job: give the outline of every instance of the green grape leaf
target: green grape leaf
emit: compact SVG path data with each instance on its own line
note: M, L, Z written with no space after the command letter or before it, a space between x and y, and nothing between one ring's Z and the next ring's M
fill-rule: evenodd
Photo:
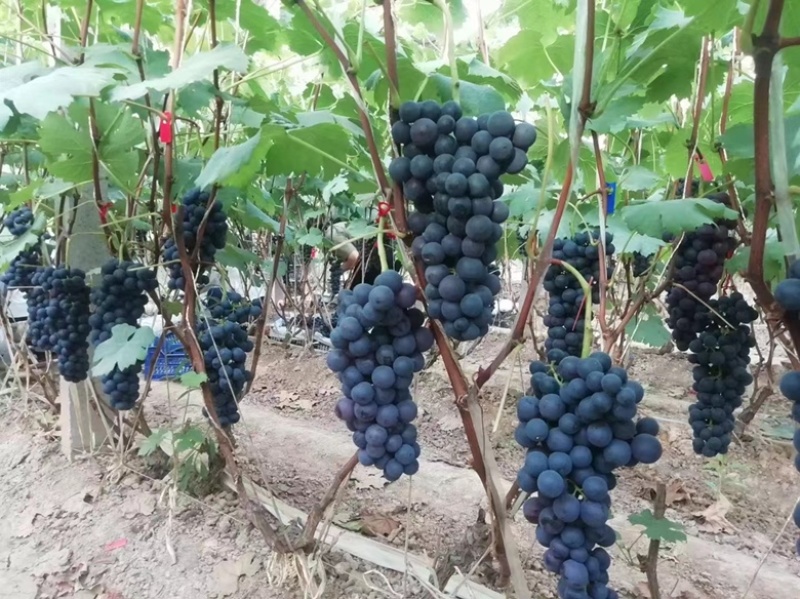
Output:
M207 373L198 373L193 371L182 374L180 378L180 383L184 386L191 389L199 389L202 383L206 382L208 379Z
M686 541L686 536L683 525L665 518L656 518L650 509L646 509L638 513L630 515L628 519L631 524L643 526L645 535L650 539L655 539L667 542L677 542Z
M249 59L239 47L231 44L220 44L212 50L198 53L186 59L179 68L162 77L141 81L128 86L117 87L112 91L111 98L116 101L129 100L134 100L146 94L149 89L163 92L173 89L179 90L193 83L209 78L215 69L222 68L241 73L246 72L249 64Z
M206 437L202 430L193 426L175 435L175 450L179 453L190 450L199 450L206 440Z
M778 281L784 277L785 269L785 258L788 253L788 249L783 242L779 241L775 230L770 230L765 241L764 262L764 277L766 281ZM736 250L731 258L726 261L725 266L727 272L734 275L738 274L742 274L747 270L750 257L750 247L739 246Z
M123 189L130 191L138 176L141 156L133 147L144 141L144 131L142 122L128 111L113 105L95 102L95 110L100 138L97 150L101 170ZM62 114L51 113L42 121L40 129L40 149L49 159L48 164L51 174L66 181L78 184L92 180L92 142L88 127L88 114L82 108L74 111L81 117L86 113L86 125L77 127Z
M627 336L634 341L652 347L659 348L664 346L671 339L671 334L664 324L663 318L652 304L648 304L634 316L626 326L625 331Z
M466 81L461 81L459 85L460 103L465 114L474 115L505 110L506 104L502 95L489 85L481 85ZM435 72L430 78L440 98L444 101L452 100L452 78Z
M304 172L311 176L321 176L325 178L331 178L339 174L341 170L350 167L341 157L347 157L352 151L351 137L346 129L338 124L330 123L322 123L307 127L297 127L288 130L273 124L265 126L262 130L262 136L272 139L274 143L267 154L266 169L267 176L298 174Z
M11 102L18 112L29 115L40 120L45 118L48 114L70 105L76 97L98 97L103 89L114 83L114 76L121 70L113 68L99 68L85 65L62 67L45 71L38 63L26 63L0 70L0 129L4 128L13 113L4 102Z
M631 126L631 119L644 104L645 101L643 97L629 95L618 99L605 108L602 113L588 121L586 127L598 133L609 133L616 134Z
M661 177L652 171L639 165L635 165L625 170L620 177L619 183L619 187L624 190L631 191L646 191L654 188L660 183Z
M112 335L109 339L99 344L95 349L93 359L92 376L98 377L111 372L116 366L120 371L145 359L148 349L156 338L152 329L148 327L136 327L126 324L117 324L111 330Z
M222 184L228 186L243 187L249 184L261 168L261 163L274 143L274 137L263 136L260 130L255 136L240 144L228 147L222 147L216 150L197 178L195 182L199 188L204 189L214 184Z
M254 253L236 246L232 244L228 243L224 249L216 251L215 258L218 263L223 266L235 268L240 271L245 272L250 265L255 265L260 263L261 259Z
M323 240L323 234L321 230L313 226L307 233L299 237L297 241L300 244L313 247L318 247L322 244Z
M693 198L676 200L648 201L632 203L618 210L622 217L631 230L655 238L661 238L664 232L676 234L686 231L690 231L719 219L725 219L736 220L738 216L736 212L712 200L703 198Z
M169 442L172 437L172 432L167 428L157 428L152 431L150 435L141 442L138 453L139 456L147 456L154 453L164 444Z

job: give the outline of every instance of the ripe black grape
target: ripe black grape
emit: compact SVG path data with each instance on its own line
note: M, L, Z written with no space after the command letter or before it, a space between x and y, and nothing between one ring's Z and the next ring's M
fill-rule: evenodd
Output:
M790 313L788 317L797 319L800 312L800 259L791 265L787 274L787 278L779 282L776 287L774 295L777 303L785 310Z
M639 252L633 252L630 262L632 275L637 278L644 276L650 269L653 263L653 257L644 255Z
M615 469L655 463L662 454L657 421L649 417L636 421L637 406L643 398L644 390L639 383L629 378L625 370L614 366L608 354L597 352L584 359L572 356L564 357L557 366L536 362L531 363L531 393L520 399L517 408L519 422L514 438L527 452L516 481L523 492L538 494L523 503L523 514L527 520L537 525L535 538L546 550L544 556L544 568L559 575L558 594L560 598L616 598L619 594L608 587L610 558L606 549L616 542L616 534L609 524L611 501L609 491L616 487Z
M125 260L109 259L101 268L99 285L91 290L91 301L94 311L89 320L91 327L90 341L95 346L111 338L113 327L120 324L138 327L147 302L147 294L156 290L157 286L155 271L138 263ZM143 363L139 361L121 370L118 365L101 377L102 387L111 407L118 410L131 410L139 396L139 376Z
M703 225L694 231L686 234L676 250L673 264L674 270L672 282L676 284L668 288L666 300L669 315L666 324L672 331L672 336L678 349L685 352L700 332L707 317L708 309L706 305L711 297L716 294L718 284L724 271L724 262L732 253L736 246L736 242L732 235L733 222L720 222L720 223ZM730 200L727 194L708 194L707 198L728 205ZM670 241L672 236L667 233L665 240Z
M193 275L197 278L198 284L206 284L207 276L200 273L204 268L213 264L216 251L225 248L228 225L226 221L226 215L220 202L216 199L209 209L208 204L210 197L209 193L194 189L186 194L182 199L183 209L183 239L187 253L191 257L196 248L200 228L207 211L208 213L196 262L192 264ZM168 263L169 280L168 284L170 289L185 289L186 282L180 263L180 254L174 239L169 238L164 247L164 259Z
M423 353L432 347L434 339L430 329L423 327L425 315L416 308L416 287L404 281L399 273L386 270L376 278L374 285L360 284L349 290L340 291L338 302L338 321L330 337L333 348L327 356L328 367L338 374L344 397L336 404L336 413L353 433L353 441L359 449L358 453L360 464L380 468L388 481L395 481L404 474L414 475L419 467L418 458L420 454L416 428L412 423L418 412L410 391L413 375L424 367Z
M329 289L330 297L336 297L340 291L341 287L343 272L342 266L340 262L336 261L331 264L329 274Z
M800 473L800 371L792 371L783 375L780 382L780 389L782 393L792 404L791 414L793 419L798 426L795 430L793 440L793 444L795 451L795 464L796 468ZM796 504L793 514L793 518L796 526L800 529L800 508ZM796 543L796 551L800 556L800 535Z
M580 356L582 348L585 327L584 310L584 294L579 282L568 270L559 265L549 266L544 278L543 287L550 294L548 312L544 319L544 323L548 330L548 337L544 343L548 361L556 364L567 355ZM559 238L554 241L553 258L560 260L574 267L592 286L592 303L599 303L600 257L598 243L600 232L596 229L592 231L582 231L570 238ZM615 251L612 234L606 231L605 246L607 276L611 276L612 269L609 262Z
M89 368L88 339L90 331L89 319L90 311L90 291L83 271L62 266L39 267L32 277L32 287L27 295L28 317L28 342L35 351L49 351L57 354L59 372L64 379L71 382L79 382L87 378Z
M737 291L728 296L708 301L712 311L705 312L704 325L698 337L690 343L689 361L695 365L693 370L694 384L697 400L689 409L689 421L694 432L693 447L695 452L706 457L727 453L735 423L734 410L742 404L742 397L746 388L753 380L747 368L750 361L750 349L756 344L749 326L757 317L757 313Z
M460 105L449 101L437 111L435 102L427 101L422 103L406 102L400 108L400 122L392 130L393 140L403 149L403 156L392 161L389 168L390 176L403 187L404 196L417 210L409 215L409 226L415 237L411 252L426 265L426 296L429 316L442 322L446 335L458 341L473 340L486 335L493 318L494 299L501 289L500 279L489 271L497 256L496 244L503 235L502 225L509 216L508 206L499 201L504 187L499 176L521 172L527 163L527 151L536 140L536 128L527 123L516 123L508 112L501 111L477 118L463 116Z

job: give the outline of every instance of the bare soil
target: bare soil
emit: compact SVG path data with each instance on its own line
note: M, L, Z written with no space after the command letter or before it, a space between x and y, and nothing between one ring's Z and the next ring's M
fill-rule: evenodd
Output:
M70 463L60 453L54 432L32 418L20 418L18 405L0 421L0 599L35 599L57 597L124 599L224 597L278 599L303 597L297 582L297 567L276 559L250 525L230 492L218 489L198 500L175 490L162 463L105 449ZM800 595L800 561L793 551L797 531L788 519L800 492L800 479L792 464L791 445L780 439L790 425L787 402L773 396L725 459L708 461L693 455L686 413L690 402L690 365L678 354L659 355L638 349L630 372L648 390L641 411L660 420L664 456L657 465L625 471L614 494L614 525L622 537L614 551L611 581L626 599L649 597L638 557L647 553L647 539L626 518L650 507L657 481L668 483L668 518L683 525L689 541L662 546L659 569L662 597L686 599L798 599ZM447 379L438 360L416 383L423 460L418 476L389 485L368 469L358 467L334 507L334 523L382 538L386 543L437 559L443 573L470 569L489 545L488 527L478 522L478 510L487 504L478 478L469 467L471 458ZM320 353L266 344L253 390L241 405L243 420L235 433L246 472L287 503L307 511L315 504L354 449L346 429L331 415L339 390ZM527 345L518 358L510 359L485 388L481 399L487 423L493 423L503 402L493 443L508 488L523 454L513 441L516 400L528 383L527 363L534 355ZM334 550L324 555L326 583L324 598L431 597L417 583ZM151 428L188 418L201 422L197 400L174 384L154 383L146 415ZM534 528L517 515L512 528L536 599L555 597L555 579L541 567L542 549L534 542ZM469 377L491 361L505 338L493 332L462 363ZM478 566L472 578L492 588L494 581L491 567Z

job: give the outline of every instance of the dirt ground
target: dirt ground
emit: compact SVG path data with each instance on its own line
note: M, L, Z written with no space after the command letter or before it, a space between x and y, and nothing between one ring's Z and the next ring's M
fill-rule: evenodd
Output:
M72 596L80 599L287 598L304 597L296 581L300 566L275 557L238 507L233 493L218 489L198 500L175 490L162 463L106 449L69 463L60 453L55 430L43 424L31 407L0 404L0 502L0 599L40 599ZM614 522L622 538L613 552L611 582L626 599L648 598L638 556L647 552L647 541L626 517L650 507L657 480L668 484L667 517L684 525L689 541L662 546L658 573L663 596L678 599L797 599L800 595L800 561L793 551L796 532L787 520L800 492L800 477L793 467L790 446L783 438L790 426L787 402L773 396L725 460L706 461L693 454L686 414L689 402L690 365L679 355L636 350L630 372L648 390L640 411L661 420L664 456L657 465L625 471L613 496ZM334 522L352 531L384 537L384 542L435 560L440 572L469 571L489 543L487 527L476 521L479 508L487 504L479 480L469 467L470 454L444 371L438 361L415 383L423 457L419 474L388 486L373 471L359 467L334 506ZM253 391L242 403L243 423L236 427L237 441L247 473L285 502L307 512L328 488L335 473L355 451L347 432L331 413L338 396L337 380L326 370L323 356L309 349L265 345ZM486 422L493 423L506 396L492 439L507 487L513 479L523 453L513 441L516 399L527 384L527 364L533 352L528 345L517 359L509 360L485 388L481 399ZM320 598L432 597L417 582L334 550L324 554L325 588ZM555 598L555 578L544 571L532 527L518 515L512 527L535 598ZM200 423L199 409L173 385L154 383L146 415L151 428L188 417ZM490 362L505 338L493 332L462 362L468 375ZM494 584L491 567L478 566L472 578L490 587Z

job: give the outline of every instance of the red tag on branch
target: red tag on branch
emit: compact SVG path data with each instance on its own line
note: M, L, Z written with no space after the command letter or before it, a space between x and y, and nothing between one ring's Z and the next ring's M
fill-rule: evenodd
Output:
M388 216L391 210L391 205L386 202L378 202L378 218L382 218Z
M165 112L160 122L159 131L159 138L161 142L165 144L172 143L173 139L172 116L171 112Z
M101 222L105 225L107 222L107 216L112 203L106 203L99 206L98 208Z

